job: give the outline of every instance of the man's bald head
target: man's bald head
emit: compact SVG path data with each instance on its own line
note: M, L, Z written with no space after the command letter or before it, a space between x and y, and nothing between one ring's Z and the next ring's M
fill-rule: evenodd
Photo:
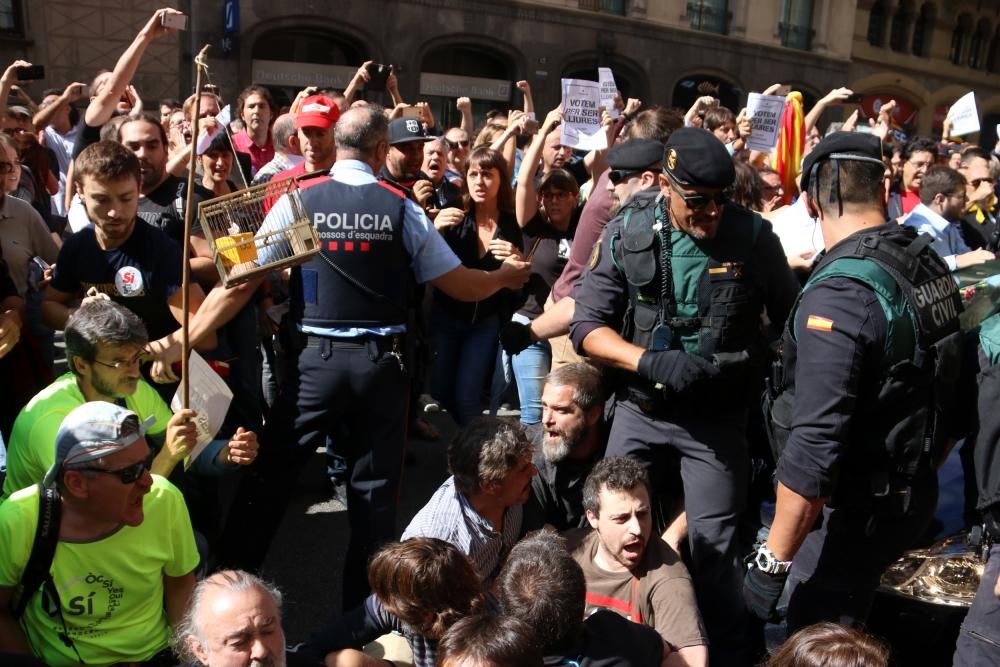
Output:
M285 667L284 634L281 625L280 611L282 599L278 590L252 574L242 571L226 570L217 573L199 582L193 591L189 608L175 630L174 647L185 659L209 667Z
M338 160L349 159L364 161L373 167L373 171L378 171L385 159L385 151L388 145L388 124L383 109L375 104L362 107L351 108L342 114L336 125L335 135L338 151Z
M299 155L300 153L297 142L297 136L295 124L295 114L287 113L279 116L275 121L272 127L272 138L273 144L277 150L288 154Z

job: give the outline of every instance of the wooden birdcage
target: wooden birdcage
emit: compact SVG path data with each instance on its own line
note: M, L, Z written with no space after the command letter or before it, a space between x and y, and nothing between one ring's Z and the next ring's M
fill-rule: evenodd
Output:
M294 178L284 178L200 202L198 209L202 232L210 245L215 263L225 286L231 287L271 271L303 263L320 250L318 238L308 213L303 206L298 181Z

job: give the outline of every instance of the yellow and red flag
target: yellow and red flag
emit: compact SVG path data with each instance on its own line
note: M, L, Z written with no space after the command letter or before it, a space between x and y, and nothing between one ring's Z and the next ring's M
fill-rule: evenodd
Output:
M803 102L802 93L793 90L786 97L786 102L781 120L778 142L772 154L772 168L780 175L784 190L784 204L791 204L798 192L797 181L804 155L805 137Z

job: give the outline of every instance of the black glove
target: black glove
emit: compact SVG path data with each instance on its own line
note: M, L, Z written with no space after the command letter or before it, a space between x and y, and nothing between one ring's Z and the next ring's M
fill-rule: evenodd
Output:
M720 371L713 363L695 354L690 354L677 350L667 351L646 351L639 360L638 371L641 376L655 383L661 384L677 393L682 392L701 380L715 377Z
M508 355L513 356L519 353L528 347L533 342L529 325L511 321L502 326L499 335L502 347Z
M785 585L788 575L787 573L777 574L769 574L762 571L754 565L750 565L743 582L743 597L750 612L761 619L770 622L780 622L780 618L776 612L776 607Z

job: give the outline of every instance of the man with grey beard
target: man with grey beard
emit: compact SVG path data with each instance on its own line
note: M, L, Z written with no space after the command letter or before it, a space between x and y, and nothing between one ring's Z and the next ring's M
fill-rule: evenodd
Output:
M532 479L531 496L525 506L525 526L531 531L547 524L560 531L587 525L582 502L583 485L594 464L603 456L607 441L607 432L603 418L604 397L600 371L587 363L577 362L559 367L547 376L542 395L542 422L527 429L535 448L534 462L539 474Z
M174 633L174 651L191 667L284 667L288 664L296 664L294 659L286 660L285 639L280 616L282 600L280 591L252 574L237 570L224 570L216 573L198 583L194 590L189 607Z

